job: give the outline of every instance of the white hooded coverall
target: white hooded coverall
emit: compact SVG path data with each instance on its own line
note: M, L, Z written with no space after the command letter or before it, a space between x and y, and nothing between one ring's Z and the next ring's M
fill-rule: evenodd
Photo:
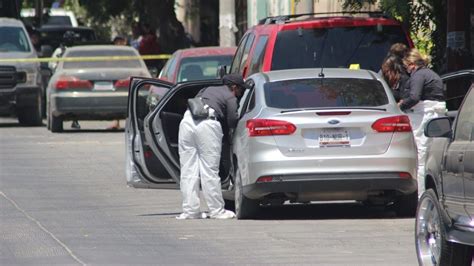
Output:
M200 204L199 193L201 184L204 196L207 204L209 208L211 217L218 215L225 212L224 205L224 201L222 195L220 178L218 174L221 152L221 146L223 134L222 128L220 122L214 119L194 120L189 110L187 110L180 124L179 131L179 149L181 173L181 182L180 186L183 197L183 213L192 216L198 216L200 213Z

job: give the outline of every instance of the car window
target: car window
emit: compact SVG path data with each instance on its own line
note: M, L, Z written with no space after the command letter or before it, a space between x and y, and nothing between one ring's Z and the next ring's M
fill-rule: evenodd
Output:
M71 20L69 16L65 16L55 15L53 16L46 16L46 20L44 24L45 25L61 25L72 26L72 24Z
M22 27L0 27L0 52L8 52L12 51L19 52L29 52L30 50L28 39Z
M240 42L238 48L236 52L231 66L230 73L238 73L242 56L245 46L245 44L247 40L249 35L245 35Z
M167 80L171 80L172 76L172 74L175 72L170 70L173 69L172 66L175 66L175 63L177 59L177 56L173 55L166 63L161 72L160 73L159 78Z
M467 95L463 104L461 108L458 113L455 131L455 141L470 141L472 136L474 125L474 91L471 89L469 94Z
M69 62L63 62L63 69L95 68L142 68L142 63L138 60L115 60L91 61ZM131 50L113 50L98 49L94 50L66 51L65 57L84 57L107 56L137 56L136 52Z
M240 74L243 74L244 68L244 67L246 64L249 53L254 41L255 37L255 35L251 33L245 45L244 52L243 50L242 58L240 62L239 71Z
M320 67L347 68L351 65L357 65L362 69L369 69L378 73L383 60L392 44L397 43L403 43L408 45L405 33L400 26L378 26L319 28L306 29L300 28L293 30L288 30L278 33L273 53L271 69L274 70L284 69Z
M328 78L326 79L312 79L290 80L267 83L264 86L265 99L267 106L282 109L307 108L334 107L373 107L388 104L388 98L383 86L379 81L373 80L346 78Z
M260 36L256 45L255 51L253 57L252 55L252 60L249 68L249 72L248 75L262 71L261 70L263 65L263 61L266 49L265 50L268 39L268 35L264 35Z
M183 58L178 71L178 75L177 82L189 81L210 79L214 79L218 78L217 71L218 66L223 65L229 65L232 60L232 55L221 55L219 56L209 56L193 57Z

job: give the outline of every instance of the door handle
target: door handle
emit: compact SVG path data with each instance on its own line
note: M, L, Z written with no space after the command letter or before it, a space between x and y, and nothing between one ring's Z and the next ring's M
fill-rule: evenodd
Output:
M464 153L459 153L458 156L458 162L463 162Z

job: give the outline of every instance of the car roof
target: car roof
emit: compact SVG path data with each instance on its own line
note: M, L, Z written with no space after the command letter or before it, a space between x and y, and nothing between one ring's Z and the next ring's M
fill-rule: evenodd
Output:
M307 68L303 69L298 69L278 70L255 74L258 75L263 75L267 82L273 82L285 80L309 79L316 78L320 78L321 68ZM362 79L377 80L378 76L373 72L369 70L356 70L340 68L323 68L324 78L345 78Z
M131 51L135 51L137 50L132 47L128 46L112 45L82 45L78 46L75 46L67 48L67 51L84 51L103 50L122 50Z
M92 28L84 26L80 26L74 27L76 26L57 25L45 25L37 29L38 31L45 32L64 31L69 31L67 30L76 31L94 31Z
M0 18L0 26L4 26L2 27L8 26L23 27L24 25L21 21L16 19L10 18Z
M220 47L214 46L216 47L205 47L191 48L179 50L181 58L182 57L192 57L211 56L227 55L231 55L233 56L236 50L236 47Z

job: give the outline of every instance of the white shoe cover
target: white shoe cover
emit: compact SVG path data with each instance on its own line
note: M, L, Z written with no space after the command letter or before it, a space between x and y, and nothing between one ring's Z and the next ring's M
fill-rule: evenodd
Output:
M221 213L210 217L212 219L231 219L235 218L235 213L229 210L225 210Z

